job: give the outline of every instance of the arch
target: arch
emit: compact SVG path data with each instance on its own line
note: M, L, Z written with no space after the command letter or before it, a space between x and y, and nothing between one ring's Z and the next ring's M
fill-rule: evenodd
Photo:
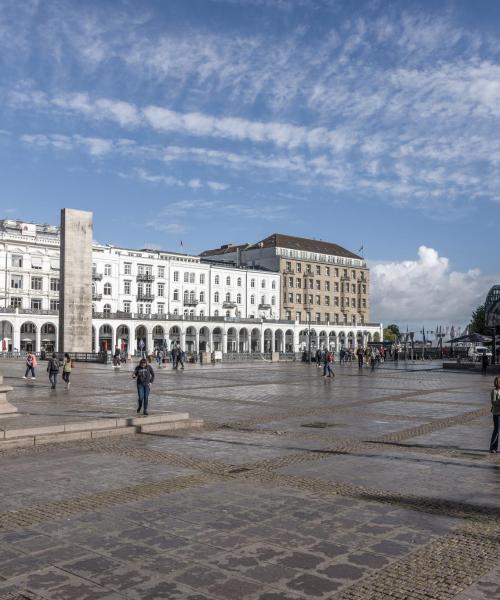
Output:
M176 343L181 341L181 331L179 327L177 326L174 326L170 327L168 336L170 348L174 347Z
M46 322L41 327L41 349L47 352L54 352L56 349L57 343L57 329L54 323Z
M13 351L13 334L14 330L13 325L10 321L6 320L2 320L0 323L0 352L9 352Z
M294 344L294 332L292 329L288 329L285 333L285 352L293 352L295 351Z
M113 350L113 340L114 336L113 327L109 324L105 323L100 326L99 331L99 350L105 352Z
M233 353L238 351L238 335L237 331L235 327L230 327L227 331L227 352L233 352Z
M346 335L345 331L340 331L338 335L338 340L340 348L345 348L346 344Z
M246 353L250 352L250 343L249 345L250 338L248 329L243 327L244 328L240 328L239 333L239 352Z
M338 341L337 339L337 335L335 331L330 331L328 337L328 348L331 350L337 351L337 345Z
M122 324L117 327L116 332L116 343L115 345L119 347L122 352L128 352L129 348L130 340L130 331L128 326Z
M36 351L36 338L38 329L34 322L27 321L22 324L20 330L20 350L22 351L31 352Z
M251 342L251 352L261 352L261 334L260 329L256 328L253 328L251 332L251 338L250 336Z
M160 349L164 347L165 343L165 332L164 328L160 325L156 325L152 331L153 343L153 347Z
M318 341L319 345L318 347L321 349L327 349L328 345L328 339L327 332L324 330L320 331L318 338L319 337Z
M373 341L376 342L380 342L380 334L379 332L375 332L373 336Z
M148 339L147 330L144 325L138 325L135 330L135 349L142 353L148 351Z
M219 327L215 327L212 331L212 342L213 350L222 351L222 337L223 337L221 328Z
M199 352L211 351L211 342L210 329L206 326L202 326L199 331Z
M363 339L363 333L361 332L357 332L356 337L356 344L358 347L362 347L364 346Z
M196 347L196 328L193 326L188 326L185 331L185 351L190 353L199 351Z
M277 352L283 352L285 351L284 334L283 330L281 329L276 329L274 333L274 351Z
M263 352L272 352L273 348L273 331L269 328L268 328L264 330L263 340L264 344Z
M349 349L350 348L354 348L355 342L355 335L353 331L349 331L347 337L347 341Z

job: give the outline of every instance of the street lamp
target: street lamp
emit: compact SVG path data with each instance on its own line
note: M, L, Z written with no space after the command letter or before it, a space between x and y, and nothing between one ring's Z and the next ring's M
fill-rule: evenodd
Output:
M310 365L312 363L311 350L311 311L307 311L308 317L308 361Z

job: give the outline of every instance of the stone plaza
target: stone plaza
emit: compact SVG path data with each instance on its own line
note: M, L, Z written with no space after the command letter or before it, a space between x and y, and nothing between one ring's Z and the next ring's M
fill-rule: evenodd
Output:
M72 373L72 389L50 391L42 362L35 381L23 381L24 361L2 360L5 383L14 388L8 399L19 408L19 416L0 419L0 452L2 501L0 516L0 599L64 600L173 599L199 600L388 599L484 600L500 598L500 461L487 452L491 430L489 391L493 382L477 373L443 371L439 363L387 363L373 372L353 365L335 366L336 378L324 380L316 366L297 362L206 365L187 365L185 372L161 368L152 387L150 415L188 412L192 418L203 419L203 426L120 436L69 440L56 435L42 444L15 447L27 427L50 428L62 423L135 417L136 397L131 364L117 371L108 365L78 364Z

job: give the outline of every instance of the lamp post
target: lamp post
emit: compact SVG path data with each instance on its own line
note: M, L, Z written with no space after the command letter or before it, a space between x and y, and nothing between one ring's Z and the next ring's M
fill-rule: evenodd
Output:
M496 310L493 314L492 341L492 357L491 364L494 365L496 364L496 336L497 318L497 314Z
M308 360L310 366L312 362L311 351L311 311L307 311L308 317Z

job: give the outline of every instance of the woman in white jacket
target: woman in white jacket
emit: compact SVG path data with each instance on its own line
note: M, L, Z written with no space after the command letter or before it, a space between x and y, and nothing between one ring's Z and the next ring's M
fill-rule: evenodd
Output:
M500 409L500 377L496 377L494 381L494 387L491 393L491 410L493 417L494 428L491 439L490 446L490 453L497 453L498 449L499 435Z

